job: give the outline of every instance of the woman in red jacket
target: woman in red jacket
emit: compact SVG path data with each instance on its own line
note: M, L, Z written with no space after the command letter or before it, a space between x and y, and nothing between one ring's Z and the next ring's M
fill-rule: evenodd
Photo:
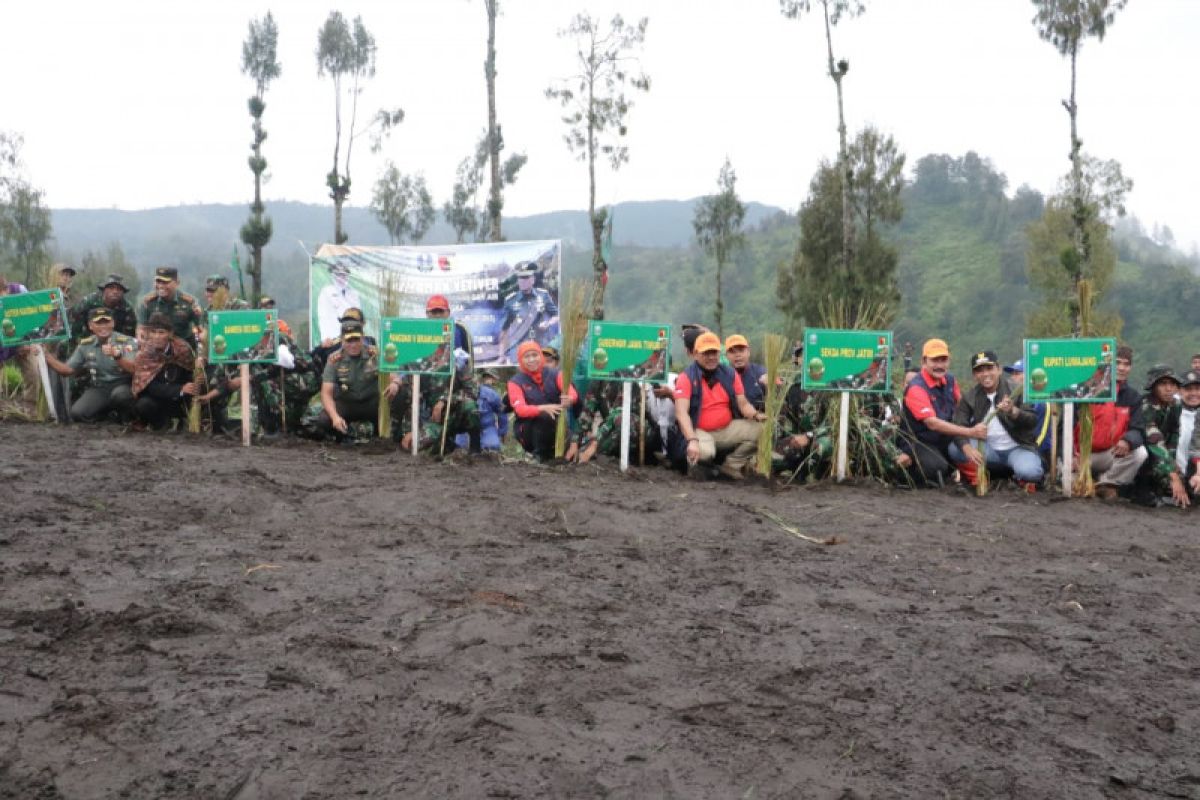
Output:
M555 435L558 415L564 412L564 407L572 405L579 399L575 387L568 385L567 402L563 403L563 379L559 370L545 366L540 344L531 340L521 344L517 351L518 371L507 384L509 401L516 416L514 434L525 450L543 461L554 458Z

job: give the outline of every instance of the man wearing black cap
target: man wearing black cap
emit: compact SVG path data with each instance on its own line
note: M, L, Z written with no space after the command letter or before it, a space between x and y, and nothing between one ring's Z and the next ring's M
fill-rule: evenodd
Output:
M97 291L88 294L71 308L69 314L73 337L77 339L89 335L89 314L93 308L107 308L113 318L114 332L136 337L137 318L133 307L126 298L128 287L120 274L112 273L97 285Z
M218 273L210 275L206 278L205 291L206 301L205 312L215 309L220 310L245 310L250 308L249 303L243 299L231 294L228 278ZM220 292L223 288L225 293L223 303L219 302L221 298Z
M378 420L379 390L377 348L365 344L361 322L348 321L341 324L340 332L341 348L330 356L323 372L320 394L322 411L315 422L316 429L326 435L333 433L340 439L349 432L350 422L374 423Z
M204 313L194 297L179 290L178 269L171 267L160 267L155 270L154 290L143 297L138 306L138 323L145 326L152 315L156 313L162 313L170 323L173 334L186 342L194 350L197 346L196 330L204 326Z
M525 340L536 340L541 344L551 341L558 332L559 311L555 302L548 291L535 286L536 268L532 262L524 262L516 268L517 291L510 295L505 302L500 337L500 352L510 364L516 364L516 350Z
M116 411L124 422L130 416L134 403L131 384L138 344L134 337L114 332L114 318L108 308L102 306L90 310L88 325L91 335L82 339L67 363L61 362L49 348L44 350L47 366L62 377L82 377L89 383L88 387L70 409L70 418L77 422L90 422L102 420L110 411Z
M956 436L949 448L950 457L973 482L977 482L977 470L985 465L990 472L1011 472L1013 477L1024 486L1038 486L1044 475L1044 468L1035 444L1037 415L1014 400L1012 387L1002 373L994 351L984 350L972 354L971 367L976 384L961 396L955 408L953 423L965 429L986 424L986 437Z
M1184 479L1186 463L1182 470L1175 460L1182 416L1181 389L1178 377L1170 365L1156 364L1147 371L1146 393L1142 399L1141 411L1144 424L1144 445L1149 457L1136 476L1131 496L1134 501L1146 505L1157 505L1159 497L1170 496L1178 505L1189 505Z

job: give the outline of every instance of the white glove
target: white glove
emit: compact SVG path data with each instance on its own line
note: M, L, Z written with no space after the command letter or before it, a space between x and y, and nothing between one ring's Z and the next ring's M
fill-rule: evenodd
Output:
M278 364L283 368L289 370L295 368L295 358L286 344L280 344L278 348Z

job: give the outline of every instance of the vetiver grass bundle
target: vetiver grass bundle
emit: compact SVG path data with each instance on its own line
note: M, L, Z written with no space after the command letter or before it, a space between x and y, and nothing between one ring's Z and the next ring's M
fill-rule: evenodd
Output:
M381 274L378 284L380 318L395 317L399 314L400 293L398 274L389 270ZM392 418L390 404L385 397L385 392L390 382L391 374L380 371L378 375L379 397L377 417L377 434L382 439L389 439L392 434ZM413 437L419 437L419 431L413 431ZM451 353L452 370L454 365L454 357ZM380 339L380 346L387 344ZM444 413L448 414L448 407Z
M562 401L564 408L557 421L555 444L555 457L562 458L566 450L569 436L569 388L582 343L587 333L588 311L592 306L592 285L590 281L572 281L566 288L566 301L562 307L563 311L560 315L561 345L560 350L560 367L563 385Z
M777 422L794 370L790 366L787 338L776 334L765 334L764 339L762 358L767 370L767 379L764 410L766 417L759 434L756 467L757 472L764 477L770 477Z

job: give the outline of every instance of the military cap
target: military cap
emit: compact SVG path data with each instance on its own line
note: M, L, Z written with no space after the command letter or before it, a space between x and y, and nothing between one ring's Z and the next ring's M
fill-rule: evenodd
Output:
M341 336L342 340L363 339L363 327L361 323L353 320L349 320L342 323L341 328Z
M166 330L170 331L174 329L167 315L160 312L154 312L143 326L148 329Z
M104 290L109 286L116 285L126 292L129 291L128 286L124 282L123 278L118 274L111 272L103 281L97 285L97 289Z
M155 269L155 281L178 281L178 269L173 267L163 266Z
M532 262L526 261L518 264L516 268L515 273L518 278L528 278L536 276L536 265Z
M112 322L114 320L110 310L106 306L101 306L90 309L88 319L89 322L106 321Z
M259 301L259 308L274 308L277 302L270 296L262 295Z
M229 288L229 283L227 277L219 274L211 274L206 279L206 289L214 289L218 287L222 287Z
M496 370L491 368L488 368L481 371L481 375L484 377L489 377L495 380L499 380L499 374Z
M55 264L55 272L60 273L68 273L72 276L77 275L77 271L69 265L64 263Z
M547 345L542 347L541 351L545 357L552 358L556 360L560 359L559 351L554 347L550 345Z
M361 309L354 307L350 307L345 310L338 320L339 322L344 323L348 321L357 322L361 325L364 321L364 316Z
M1200 372L1193 370L1188 370L1180 379L1181 387L1200 384Z
M1178 382L1178 377L1171 366L1164 364L1156 364L1147 371L1147 382L1145 386L1145 391L1150 391L1158 381L1165 379L1169 379Z
M973 354L970 363L970 367L973 372L977 367L989 366L998 366L999 362L995 352L988 350L982 350Z

